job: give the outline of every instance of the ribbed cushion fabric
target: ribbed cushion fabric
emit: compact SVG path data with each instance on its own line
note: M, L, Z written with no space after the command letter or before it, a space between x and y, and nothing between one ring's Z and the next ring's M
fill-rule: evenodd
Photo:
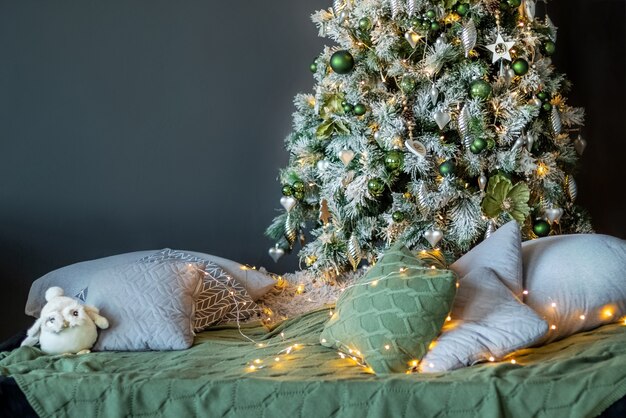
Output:
M450 312L456 289L456 276L452 271L431 269L424 266L407 248L399 243L385 252L381 260L353 285L345 290L339 299L334 314L326 325L320 337L320 341L324 346L336 348L352 356L359 357L378 374L401 373L407 371L417 363L427 351L430 343L439 333L446 318Z

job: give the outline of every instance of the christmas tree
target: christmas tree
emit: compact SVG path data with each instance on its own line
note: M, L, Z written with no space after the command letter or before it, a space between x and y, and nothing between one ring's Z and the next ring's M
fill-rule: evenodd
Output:
M276 259L305 239L304 231L309 230L314 239L303 246L299 254L306 266L330 277L357 266L364 260L374 262L383 249L399 239L411 248L454 259L470 249L504 223L514 219L521 225L525 240L552 234L592 232L587 214L574 204L578 190L572 173L587 144L580 134L585 111L567 105L564 95L570 86L564 75L556 72L550 58L556 50L557 29L542 6L531 0L336 0L331 8L312 14L321 36L331 38L339 46L327 47L310 66L316 83L313 94L300 94L295 97L294 129L285 142L290 155L289 165L280 172L285 211L275 218L266 233L278 242L269 252Z

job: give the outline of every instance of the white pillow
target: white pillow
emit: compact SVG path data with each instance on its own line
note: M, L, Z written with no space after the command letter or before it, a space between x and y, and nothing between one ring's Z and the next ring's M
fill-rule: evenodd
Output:
M450 269L456 272L459 277L463 277L471 271L480 267L487 267L492 269L506 286L517 295L521 296L523 290L522 281L522 276L521 236L519 226L514 220L501 227L488 238L482 242L450 266Z
M461 279L451 314L452 320L447 322L435 344L422 360L419 367L421 373L440 372L461 368L480 362L488 361L491 357L498 359L514 351L531 345L547 332L549 325L531 309L519 301L515 296L499 279L495 271L489 268L478 266Z
M604 324L622 320L626 313L626 241L614 237L597 234L580 234L548 237L526 242L522 245L524 269L524 283L528 293L523 300L550 323L551 330L540 343L551 342L579 332L592 329Z

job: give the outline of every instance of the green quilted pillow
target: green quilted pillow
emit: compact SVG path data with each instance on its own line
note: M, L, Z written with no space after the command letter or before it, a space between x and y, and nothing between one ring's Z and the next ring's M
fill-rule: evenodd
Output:
M320 338L322 345L340 350L352 356L359 357L378 374L405 372L415 366L427 352L430 344L438 335L451 309L456 290L456 277L452 271L427 268L404 245L396 244L385 252L381 260L353 285L347 288L338 300L334 314L325 326Z

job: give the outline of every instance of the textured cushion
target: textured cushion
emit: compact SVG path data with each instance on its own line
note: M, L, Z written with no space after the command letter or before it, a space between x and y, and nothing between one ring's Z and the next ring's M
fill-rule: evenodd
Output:
M99 308L101 314L109 320L110 326L107 330L102 330L94 347L95 350L143 351L148 350L181 350L191 346L194 336L193 329L194 301L202 286L201 271L195 264L179 262L158 263L142 262L133 262L94 273L90 280L86 302Z
M521 295L523 290L522 281L522 271L521 238L519 227L515 221L511 221L501 227L491 235L491 237L482 242L450 266L450 269L456 272L459 277L463 277L468 274L471 270L481 267L491 268L505 285L517 295Z
M177 260L196 264L203 272L203 287L196 300L194 331L199 332L211 326L221 322L235 322L247 319L260 313L260 308L250 297L245 288L218 265L202 257L198 257L187 252L169 249L165 249L139 260L147 262L159 262Z
M515 296L500 280L492 269L480 267L471 271L461 279L451 316L452 320L446 323L441 334L433 347L426 355L420 365L420 372L437 372L451 370L471 365L477 362L486 361L491 357L500 358L518 349L527 347L547 333L548 325L534 311L519 301Z
M361 356L367 364L378 374L407 371L425 354L429 345L438 334L446 318L450 311L456 288L456 277L452 271L426 268L410 251L400 244L396 244L385 253L381 260L353 285L343 292L337 303L335 312L324 328L320 338L321 343L326 346L337 348L352 355Z
M525 302L548 321L553 328L541 342L549 342L623 318L626 314L626 241L614 237L597 234L581 234L548 237L526 242L522 245L524 268L524 285L528 292Z
M153 255L157 250L148 250L121 254L103 258L76 263L50 272L33 282L28 298L25 309L27 315L38 317L40 311L45 303L45 292L49 287L56 286L62 287L67 295L78 295L85 286L83 281L78 282L75 280L99 270L115 267ZM275 286L275 281L269 276L257 270L251 270L233 261L197 252L185 251L190 254L213 262L217 264L244 286L246 290L253 300L257 300Z

